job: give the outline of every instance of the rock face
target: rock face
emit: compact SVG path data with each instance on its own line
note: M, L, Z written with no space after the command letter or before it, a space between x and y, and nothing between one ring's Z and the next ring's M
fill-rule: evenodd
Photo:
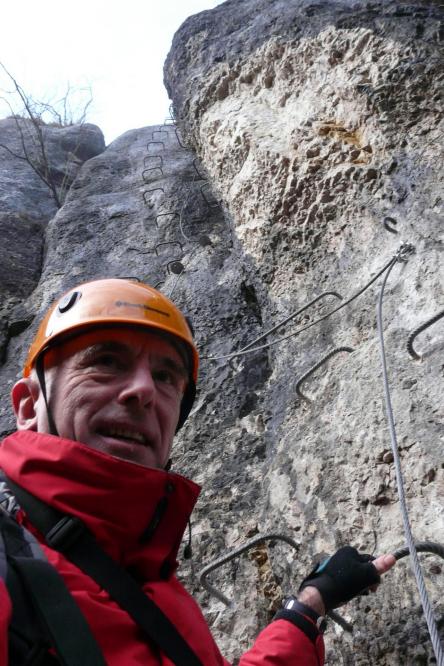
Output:
M416 540L444 541L443 393L443 318L420 334L413 344L422 357L414 361L406 351L409 334L443 308L442 259L442 73L442 9L432 3L337 1L313 3L278 0L233 0L187 20L177 33L165 67L166 84L173 100L177 123L130 131L83 163L58 213L37 180L4 167L0 195L11 215L27 215L45 246L28 258L17 255L16 266L34 266L28 273L13 267L2 279L4 294L1 431L14 427L8 396L39 318L56 294L95 276L133 276L157 286L192 318L201 355L200 390L193 413L176 440L173 467L205 485L193 522L193 565L180 568L187 584L200 600L225 657L234 661L314 562L347 542L376 555L402 546L404 539L383 397L374 309L382 278L338 312L315 324L317 318L350 299L382 271L404 241L416 249L406 262L397 262L388 280L384 302L384 324L391 388L409 511ZM341 612L356 625L352 636L334 625L326 635L328 664L394 666L431 663L432 652L408 560L402 560L375 597L358 599ZM235 603L231 610L202 590L195 572L221 554L266 531L283 533L298 542L297 551L280 542L260 546L211 575L210 581ZM440 559L424 556L424 574L437 617L443 620L443 585ZM337 352L301 383L300 379L326 355L340 347L354 350ZM256 341L256 351L233 358L229 355Z
M56 213L57 205L51 190L30 165L42 164L42 155L36 141L35 126L28 120L9 118L0 121L0 231L2 242L0 253L0 358L4 358L9 338L17 335L29 325L33 316L22 307L22 300L31 293L39 281L45 249L45 229L48 222ZM88 124L63 127L41 125L41 129L49 175L62 199L84 161L103 151L105 147L103 135L98 127ZM23 159L26 154L30 159Z
M403 242L414 244L415 253L406 264L397 264L389 279L383 308L391 385L410 515L416 539L444 540L444 519L442 319L416 338L423 359L412 361L405 346L410 332L443 308L442 163L443 152L442 43L442 9L435 3L334 1L326 3L246 0L241 3L231 1L187 20L177 32L165 68L165 79L182 133L197 152L233 220L234 245L244 257L253 326L239 317L229 335L217 328L202 341L205 356L221 356L241 347L322 293L335 291L347 300L381 270ZM213 484L205 499L212 508L198 526L205 561L259 531L281 530L300 539L298 554L279 546L278 555L260 553L254 564L241 562L221 570L219 585L237 599L238 609L233 615L213 599L208 599L208 614L228 652L253 634L252 606L263 619L281 590L288 591L313 560L349 541L375 554L395 549L404 539L383 400L380 362L375 327L375 305L380 281L341 311L298 336L290 335L340 303L332 293L260 343L289 338L234 361L233 368L223 358L205 371L215 399L203 404L208 421L204 450L219 440L221 464L205 470ZM327 637L329 664L398 664L429 663L430 649L413 577L404 559L375 599L356 602L345 612L356 620L353 638L332 630ZM443 615L441 566L424 557L425 579L439 618ZM223 319L229 301L236 316L237 293L228 261L221 282L225 295L213 309L214 327ZM353 353L339 352L299 387L298 380L327 353L341 346L353 349ZM213 389L217 376L224 378L218 392ZM225 391L238 389L236 403Z

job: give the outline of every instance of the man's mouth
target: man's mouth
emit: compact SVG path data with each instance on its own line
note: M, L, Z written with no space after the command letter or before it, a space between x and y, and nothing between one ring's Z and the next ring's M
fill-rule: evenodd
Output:
M143 445L147 445L148 441L145 435L138 431L126 428L118 427L112 427L110 428L104 428L99 430L99 434L103 436L126 441L129 442L135 442Z

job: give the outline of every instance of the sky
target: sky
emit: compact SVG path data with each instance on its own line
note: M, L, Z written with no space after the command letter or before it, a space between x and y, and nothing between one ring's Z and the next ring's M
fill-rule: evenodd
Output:
M163 65L175 32L187 17L222 4L222 0L78 0L73 3L60 0L23 0L3 3L0 30L0 61L30 96L53 104L64 95L70 85L74 107L83 108L92 93L92 102L88 109L87 121L97 124L102 129L107 144L127 130L160 123L168 116L169 101L163 83ZM0 95L9 99L10 82L3 73L0 77ZM0 99L0 118L10 115L10 109Z

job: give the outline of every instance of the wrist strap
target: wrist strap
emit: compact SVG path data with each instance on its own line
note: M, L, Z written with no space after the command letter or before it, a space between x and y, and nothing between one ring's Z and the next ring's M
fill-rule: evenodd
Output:
M284 602L285 606L283 607L287 610L296 611L304 615L312 620L318 627L318 621L321 616L312 608L301 602L294 596L287 598Z
M309 620L297 611L285 609L277 611L274 620L284 619L290 622L305 634L314 645L320 635L320 632L316 626Z

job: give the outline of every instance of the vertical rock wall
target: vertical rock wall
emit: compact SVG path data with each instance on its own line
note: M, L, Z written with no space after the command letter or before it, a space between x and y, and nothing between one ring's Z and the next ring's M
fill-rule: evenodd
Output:
M31 164L44 171L43 157L37 141L35 126L30 120L12 117L0 121L0 235L1 239L0 256L0 362L4 361L10 339L18 335L31 324L34 314L24 303L38 283L43 265L45 249L45 231L47 223L56 213L57 205L49 188L32 167ZM49 177L56 186L61 196L73 181L81 165L87 160L105 149L103 134L97 126L87 124L62 127L42 124L41 128Z
M187 20L177 32L165 68L165 78L180 128L196 150L233 219L234 244L248 266L248 295L257 318L253 326L239 316L235 289L231 303L237 319L228 338L217 326L225 314L233 283L229 260L219 278L224 295L213 307L213 329L202 339L204 356L222 357L244 345L324 292L336 291L346 300L380 271L403 242L413 244L416 254L393 270L385 294L384 317L390 377L409 510L416 539L444 541L443 393L443 319L420 335L415 343L423 358L410 359L406 345L410 332L443 308L442 160L443 156L442 9L435 3L383 2L297 2L246 0L241 3L231 1ZM288 592L313 560L348 542L374 554L392 550L405 542L383 402L381 370L375 326L375 306L381 280L343 310L297 336L290 337L300 327L336 306L339 301L331 294L261 342L289 336L282 342L235 360L202 361L209 394L194 421L203 450L192 467L210 482L198 527L202 555L206 561L258 531L280 530L300 540L298 554L285 547L258 551L252 563L244 560L222 568L217 584L237 600L237 613L226 610L213 598L205 599L208 615L228 653L245 644L276 603L281 591ZM405 559L388 578L377 598L358 600L344 611L357 625L353 637L333 628L327 636L328 664L432 664L430 646L412 574ZM426 583L439 619L443 617L441 563L430 557L423 558ZM299 378L327 353L340 346L354 351L337 353L297 390ZM219 458L207 466L204 461L210 447L212 459L216 445ZM227 389L238 394L226 409ZM202 409L206 416L204 440L200 434Z

